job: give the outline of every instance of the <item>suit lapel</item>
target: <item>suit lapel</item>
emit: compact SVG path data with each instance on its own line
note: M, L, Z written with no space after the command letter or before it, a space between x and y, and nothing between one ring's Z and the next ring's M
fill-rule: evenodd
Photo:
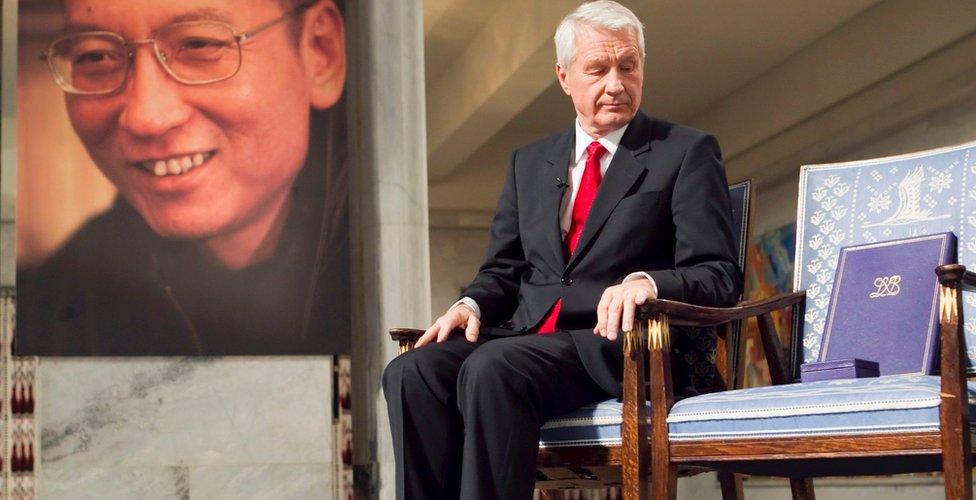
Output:
M547 164L545 173L542 178L541 197L543 214L549 219L544 225L545 236L551 247L554 258L560 269L566 265L560 226L560 208L565 189L561 185L571 183L567 178L568 168L574 141L574 129L572 128L558 137L546 156Z
M635 182L646 169L637 158L649 149L650 121L644 114L639 112L625 133L602 182L586 220L576 251L570 258L566 268L574 266L584 253L589 243L604 224L613 210Z

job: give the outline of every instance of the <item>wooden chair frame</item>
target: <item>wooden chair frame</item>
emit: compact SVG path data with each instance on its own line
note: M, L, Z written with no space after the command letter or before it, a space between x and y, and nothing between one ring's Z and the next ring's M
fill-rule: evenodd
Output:
M707 326L753 316L758 318L760 333L773 384L792 383L788 353L781 344L770 314L774 310L801 305L805 297L804 292L789 293L728 309L699 307L665 300L653 300L641 307L639 314L640 327L627 342L632 346L647 345L650 352L651 418L650 443L640 438L642 430L636 430L638 438L624 443L642 443L641 449L635 451L639 464L649 458L652 464L651 493L654 499L674 499L676 494L676 474L682 467L707 468L726 472L751 473L789 477L794 498L814 499L811 476L852 475L850 466L862 466L868 473L879 474L939 470L944 472L946 498L972 500L972 456L970 442L970 419L965 370L967 358L962 315L962 286L976 286L976 274L957 264L939 266L935 271L940 283L940 366L941 394L939 431L898 434L871 434L825 439L818 437L724 439L669 443L667 417L673 402L669 361L669 325ZM639 356L627 356L625 371L634 371L638 380L643 376L644 368ZM624 487L627 498L647 498L641 484L629 484ZM625 400L625 411L640 413L641 409Z

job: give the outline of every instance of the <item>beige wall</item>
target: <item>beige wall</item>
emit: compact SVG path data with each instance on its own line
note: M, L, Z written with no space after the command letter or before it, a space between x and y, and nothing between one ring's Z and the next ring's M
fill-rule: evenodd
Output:
M448 309L458 298L459 294L474 276L484 255L488 240L488 232L486 228L432 228L430 230L431 276L431 306L433 315L438 316Z

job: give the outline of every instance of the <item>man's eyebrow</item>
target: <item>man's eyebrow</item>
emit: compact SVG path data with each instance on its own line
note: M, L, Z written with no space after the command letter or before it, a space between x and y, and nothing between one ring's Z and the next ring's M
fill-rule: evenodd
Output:
M191 11L182 13L171 17L157 27L179 22L205 20L220 21L232 25L231 17L227 11L213 8L199 8ZM115 31L102 25L84 22L76 22L70 21L66 23L64 31L67 34L92 31Z
M212 8L201 8L177 15L169 19L164 25L178 22L204 20L220 21L228 24L232 24L229 12L223 10Z
M67 34L71 34L83 32L96 31L110 31L105 27L100 25L89 23L69 22L65 24L64 32Z
M605 54L600 54L598 55L592 55L584 57L582 60L584 67L589 67L597 65L605 65L609 63L610 58Z

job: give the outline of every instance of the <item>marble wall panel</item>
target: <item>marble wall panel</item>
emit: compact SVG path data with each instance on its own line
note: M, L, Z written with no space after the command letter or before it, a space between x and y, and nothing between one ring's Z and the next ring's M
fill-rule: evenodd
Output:
M41 358L38 369L38 405L36 409L41 443L40 461L37 472L40 498L321 498L330 495L332 476L332 364L330 356L281 358L143 358L113 359Z
M332 466L327 464L277 464L273 465L238 466L202 466L189 468L187 482L191 497L213 500L251 498L272 498L282 500L296 500L310 498L324 499L332 496Z

